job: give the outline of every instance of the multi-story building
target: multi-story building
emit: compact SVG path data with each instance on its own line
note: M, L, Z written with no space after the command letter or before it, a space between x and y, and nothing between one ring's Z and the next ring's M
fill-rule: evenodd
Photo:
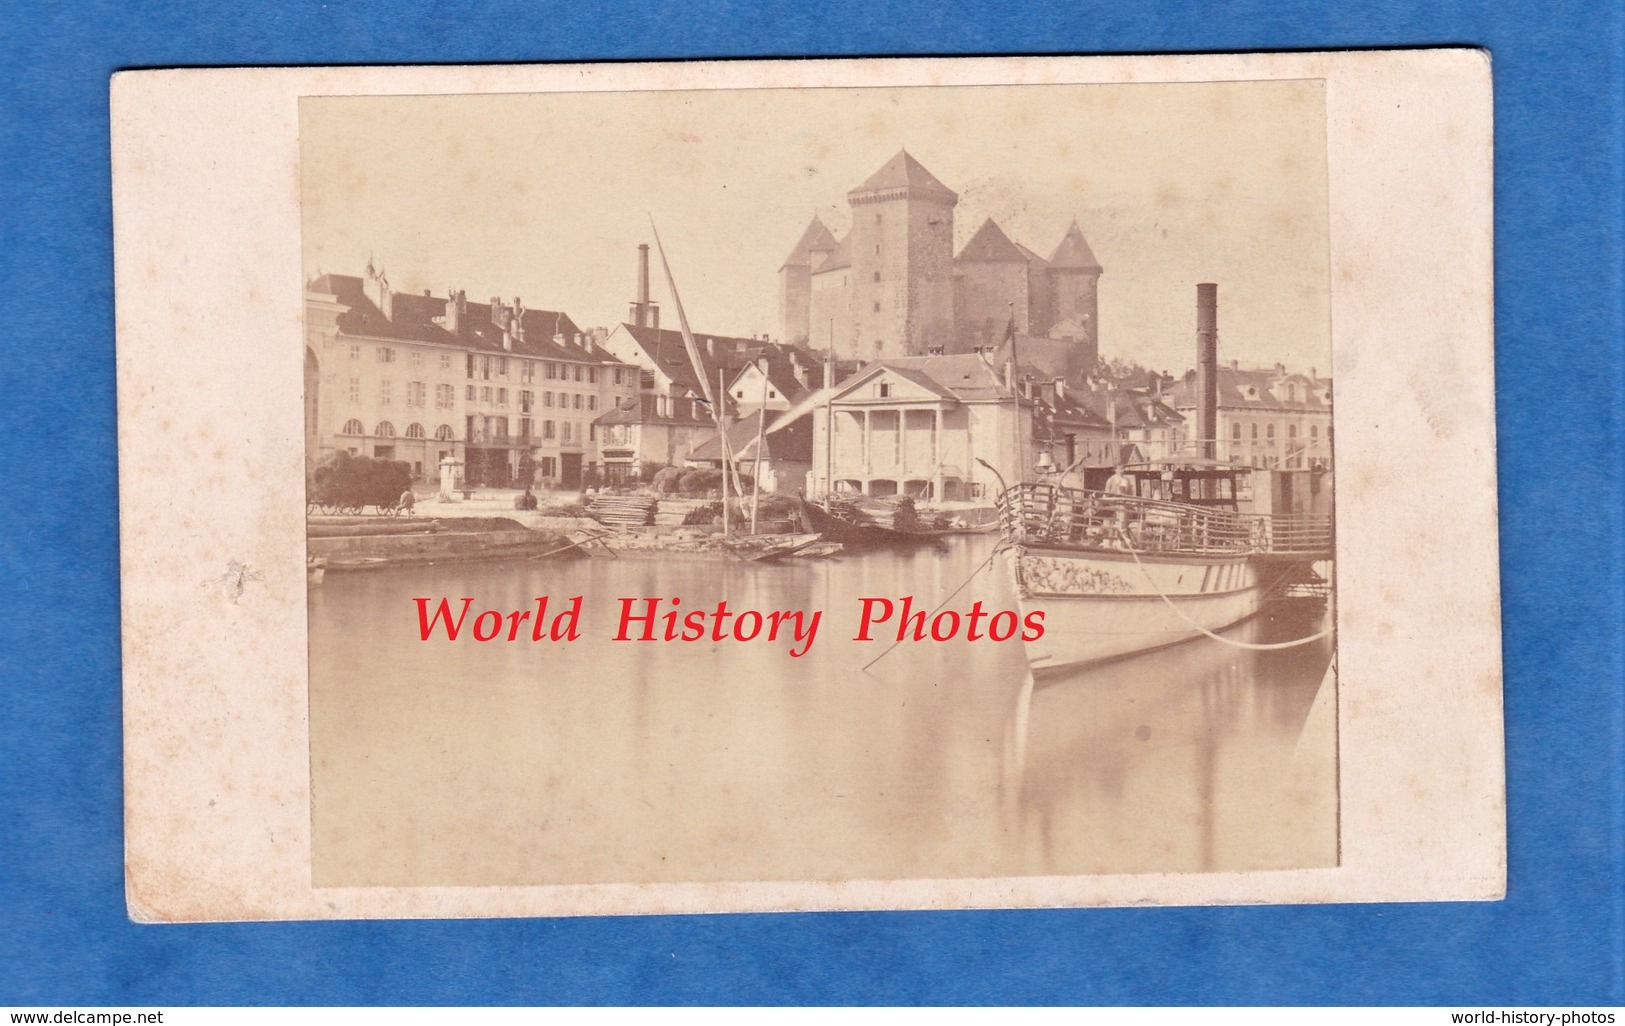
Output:
M1048 261L1013 240L990 218L955 256L953 214L959 197L906 152L901 152L847 196L852 219L848 233L837 240L817 217L812 220L779 270L781 329L784 338L856 360L970 352L999 342L1013 320L1019 333L1069 339L1088 354L1075 362L1091 368L1098 354L1097 285L1103 271L1074 220Z
M1033 473L1036 456L1034 441L1034 401L1017 398L1007 374L1001 374L981 353L880 359L832 387L809 396L777 420L770 432L789 431L801 417L811 417L812 450L807 493L848 492L877 496L901 494L924 500L959 501L989 498L997 493L999 474L1007 482L1023 481Z
M437 480L439 462L448 455L464 464L464 477L470 484L513 485L536 483L575 488L598 469L600 459L594 419L637 390L637 372L615 360L562 312L526 309L520 300L472 303L460 289L445 298L392 291L385 274L369 265L363 277L324 274L306 287L306 343L307 461L312 464L334 450L408 462L417 480Z
M1313 368L1307 374L1290 372L1280 363L1269 369L1242 369L1235 363L1217 368L1216 457L1222 461L1276 470L1326 469L1332 468L1332 380L1319 377ZM1188 371L1171 396L1171 405L1191 417L1196 407L1196 371Z

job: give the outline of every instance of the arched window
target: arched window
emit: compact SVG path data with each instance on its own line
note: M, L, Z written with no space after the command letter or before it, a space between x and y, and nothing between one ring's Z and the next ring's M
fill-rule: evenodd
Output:
M364 427L360 421L355 419L350 419L344 426L341 433L345 435L354 435L359 436L365 434Z
M1266 425L1266 436L1267 444L1271 446L1275 445L1275 425L1272 423Z
M386 438L390 438L395 437L395 430L391 422L385 421L379 423L376 427L374 433L377 437Z
M423 426L419 423L414 422L408 426L405 432L405 437L411 439L421 439L425 437L425 432Z
M1233 422L1232 427L1231 436L1233 441L1240 441L1242 437L1242 426L1240 422Z
M443 424L436 429L435 436L436 440L443 441L454 441L454 430L448 425Z

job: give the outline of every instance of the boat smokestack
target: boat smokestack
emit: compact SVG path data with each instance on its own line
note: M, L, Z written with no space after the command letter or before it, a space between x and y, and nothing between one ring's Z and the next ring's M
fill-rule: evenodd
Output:
M1216 458L1217 368L1217 329L1216 302L1217 284L1200 282L1197 287L1197 428L1199 435L1201 456L1210 459Z
M637 299L634 309L636 327L645 327L648 323L648 314L650 306L650 287L649 246L641 243L638 247L638 286Z

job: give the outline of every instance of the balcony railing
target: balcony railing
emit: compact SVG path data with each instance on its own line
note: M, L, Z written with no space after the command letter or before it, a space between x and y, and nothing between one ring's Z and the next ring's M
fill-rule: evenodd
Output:
M1002 532L1007 539L1033 544L1088 548L1121 548L1126 541L1140 551L1203 554L1301 555L1329 559L1334 547L1333 523L1330 515L1278 515L1241 513L1220 507L1197 506L1047 484L1022 484L1002 492L997 501Z

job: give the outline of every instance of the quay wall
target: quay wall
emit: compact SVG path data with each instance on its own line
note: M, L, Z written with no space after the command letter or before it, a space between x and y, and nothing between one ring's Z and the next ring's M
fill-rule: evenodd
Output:
M307 555L331 560L384 558L393 564L425 563L452 560L506 558L524 558L549 554L566 559L578 553L563 532L546 530L466 533L443 532L430 534L395 535L358 535L307 539Z

